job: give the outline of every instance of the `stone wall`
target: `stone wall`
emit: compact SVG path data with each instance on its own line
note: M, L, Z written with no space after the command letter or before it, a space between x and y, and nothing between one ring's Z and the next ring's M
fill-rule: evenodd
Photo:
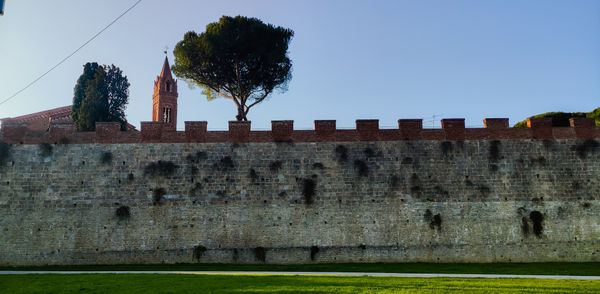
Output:
M0 145L0 265L217 262L229 263L392 262L501 262L600 261L600 145L596 140L574 139L429 140L328 142L203 143L61 144Z

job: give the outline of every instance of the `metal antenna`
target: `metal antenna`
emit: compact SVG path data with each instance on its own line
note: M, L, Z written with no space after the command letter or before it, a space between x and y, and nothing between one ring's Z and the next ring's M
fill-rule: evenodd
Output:
M444 114L435 114L433 115L432 116L432 128L435 128L436 117L440 117Z

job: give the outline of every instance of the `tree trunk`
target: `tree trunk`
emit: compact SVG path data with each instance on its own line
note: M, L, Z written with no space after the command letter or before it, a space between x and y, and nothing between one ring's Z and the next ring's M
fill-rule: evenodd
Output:
M238 108L238 114L236 116L236 120L239 121L247 121L247 117L245 112L244 109L243 105L240 105Z

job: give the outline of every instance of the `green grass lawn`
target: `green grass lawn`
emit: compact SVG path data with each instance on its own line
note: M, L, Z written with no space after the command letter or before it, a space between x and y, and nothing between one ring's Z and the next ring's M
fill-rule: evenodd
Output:
M438 273L501 274L522 274L531 275L535 274L550 275L589 275L600 276L600 263L496 263L474 264L416 263L390 264L317 264L287 265L253 264L199 264L178 264L138 265L105 265L71 266L25 267L12 268L8 267L0 268L0 270L124 270L132 271L141 270L190 271L312 271L323 272L327 271L350 272L378 272L401 273Z
M359 277L290 276L232 275L158 275L130 274L124 275L102 274L88 274L84 275L0 275L0 292L5 293L153 293L450 293L600 293L600 281L550 280L518 279L466 279L444 278L395 278Z

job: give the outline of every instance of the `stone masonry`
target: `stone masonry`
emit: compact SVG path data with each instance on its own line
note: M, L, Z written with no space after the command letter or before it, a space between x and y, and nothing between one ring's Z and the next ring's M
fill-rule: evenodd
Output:
M0 148L0 266L63 264L165 263L215 262L224 263L399 262L511 262L600 261L600 148L596 126L582 131L575 121L570 131L532 124L531 129L512 131L503 120L488 120L488 136L473 138L475 131L464 128L464 121L448 120L443 125L444 136L423 138L429 130L414 129L417 120L404 120L391 141L383 137L387 130L379 130L377 123L366 121L348 139L322 121L312 134L294 131L289 122L281 121L268 140L240 124L230 135L206 131L206 123L191 123L184 134L169 138L155 123L151 134L142 126L142 137L129 137L123 131L119 138L128 141L116 145L109 133L114 131L110 124L97 128L96 135L66 134L73 140L56 141L49 135L28 137L5 128ZM207 143L215 136L224 136L221 142ZM188 134L197 140L205 143L192 143L185 139Z

